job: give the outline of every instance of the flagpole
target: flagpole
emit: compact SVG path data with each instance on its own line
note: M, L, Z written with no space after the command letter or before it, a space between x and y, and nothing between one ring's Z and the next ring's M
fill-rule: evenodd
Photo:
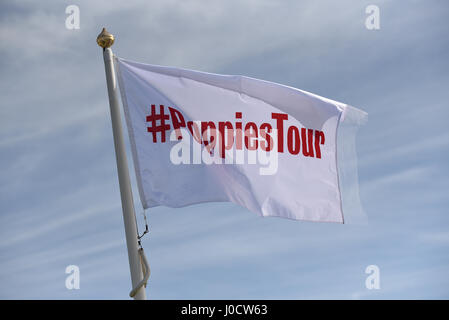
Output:
M113 56L111 47L114 42L114 36L108 32L103 28L102 32L98 35L97 40L98 45L103 48L103 52L111 116L113 134L119 183L126 240L133 291L135 300L146 300L146 295L144 287L141 283L143 278L142 265L139 248L137 227L132 192L127 162L125 147L122 129L120 110L118 96L117 80L114 70Z

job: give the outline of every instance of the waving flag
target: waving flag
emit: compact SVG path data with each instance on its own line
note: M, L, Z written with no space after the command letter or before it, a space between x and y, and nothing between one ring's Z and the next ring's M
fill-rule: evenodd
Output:
M115 58L141 201L144 208L158 206L181 207L193 204L214 201L229 201L240 205L262 216L276 216L300 220L344 223L344 217L337 156L339 126L350 118L348 114L365 114L350 106L294 88L270 82L241 76L220 75L176 68L143 64Z

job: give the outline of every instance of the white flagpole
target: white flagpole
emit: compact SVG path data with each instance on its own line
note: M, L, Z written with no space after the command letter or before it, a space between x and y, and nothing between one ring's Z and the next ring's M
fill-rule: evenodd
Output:
M122 128L120 110L118 96L117 80L115 76L112 50L110 48L114 41L114 36L107 32L104 27L97 39L97 44L103 48L103 52L109 100L116 157L123 215L126 239L132 284L133 288L137 288L143 279L142 264L138 246L138 236L134 206L129 174ZM133 299L140 300L146 300L146 295L144 287L142 284L135 294Z

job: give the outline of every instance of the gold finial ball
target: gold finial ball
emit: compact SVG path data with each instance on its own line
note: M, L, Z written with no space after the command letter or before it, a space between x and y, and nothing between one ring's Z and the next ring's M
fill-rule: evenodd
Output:
M114 36L110 33L104 28L103 28L101 33L98 36L96 41L99 46L105 49L111 47L114 42Z

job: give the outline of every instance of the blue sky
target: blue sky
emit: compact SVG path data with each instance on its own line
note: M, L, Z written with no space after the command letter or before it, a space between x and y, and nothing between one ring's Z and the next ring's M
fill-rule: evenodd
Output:
M449 125L449 120L448 3L442 0L371 1L125 1L3 1L0 5L0 122L0 299L127 299L131 289L118 186L102 54L94 39L104 25L118 38L112 50L119 56L132 60L226 74L239 74L286 84L355 106L368 112L370 121L358 132L357 143L361 203L369 219L368 225L346 225L300 222L276 218L261 218L231 203L214 203L175 209L160 207L147 211L151 232L143 241L152 271L147 293L150 299L386 299L449 299ZM380 30L370 31L365 28L366 8L370 3L380 7ZM66 5L75 4L80 7L80 30L65 29ZM73 264L79 266L81 275L80 290L67 290L65 268ZM380 267L380 290L367 290L365 268L372 263ZM130 168L140 229L143 224L133 168Z

